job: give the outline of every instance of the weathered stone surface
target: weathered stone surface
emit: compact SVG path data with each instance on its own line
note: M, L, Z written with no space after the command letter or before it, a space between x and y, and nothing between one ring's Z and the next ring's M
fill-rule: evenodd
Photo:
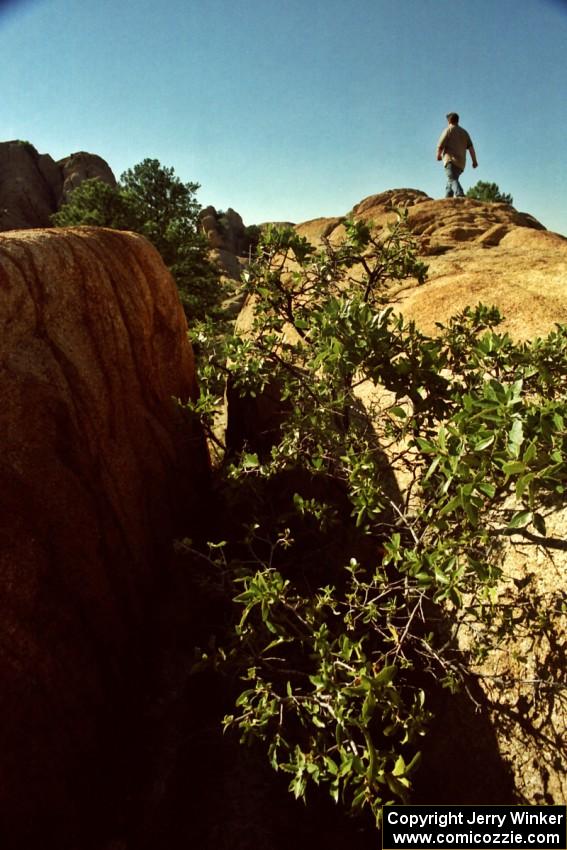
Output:
M407 210L409 228L417 238L421 253L426 256L437 255L474 242L487 247L498 244L503 237L517 227L544 230L544 226L529 214L518 212L509 204L485 203L468 198L433 200L421 191L410 189L398 189L372 195L355 205L349 214L353 219L371 222L375 231L379 233L397 218L397 210ZM328 238L333 244L342 241L345 236L344 221L343 217L317 219L296 225L297 231L315 244L320 244L322 237Z
M224 240L220 231L216 211L213 207L210 206L202 210L199 217L199 221L202 231L206 238L211 249L220 249L224 247Z
M111 186L116 186L116 180L112 171L106 161L99 156L85 152L76 152L56 163L61 170L63 182L62 191L59 200L59 206L69 200L69 194L85 180L97 178Z
M348 215L370 222L375 234L380 237L397 217L397 210L407 210L409 228L416 238L418 249L429 268L427 283L418 287L416 281L406 281L393 290L394 306L409 319L415 319L425 332L434 332L436 325L467 306L482 302L499 307L506 318L503 328L519 339L549 332L556 322L567 321L567 239L549 232L530 215L517 212L511 205L484 203L469 198L432 200L425 193L411 189L396 189L370 196L357 204ZM346 237L344 217L314 219L295 226L296 231L318 247L325 240L336 245ZM233 426L229 415L229 432L236 431L246 422L246 438L252 442L259 431L268 428L270 403L256 400L245 415L246 402L237 406L232 392L230 398L233 411L238 411L239 427ZM241 333L247 333L252 323L252 303L244 304L237 326ZM363 274L362 267L353 267L351 275ZM298 267L291 258L287 265L292 272Z
M337 217L333 218L320 218L301 223L295 227L296 231L302 236L310 241L319 243L323 239L330 237L343 223L345 217Z
M210 258L220 270L223 277L233 280L239 280L242 269L242 264L236 254L225 249L219 248L212 248L209 253Z
M503 328L520 340L550 331L556 322L567 322L567 238L549 231L529 214L518 212L508 204L480 202L469 198L433 200L418 190L398 189L370 196L356 205L350 213L354 218L369 221L378 235L396 218L396 209L407 209L409 227L416 238L419 252L429 267L428 279L424 286L416 288L414 282L406 282L396 296L395 305L409 318L415 319L424 331L433 332L437 321L444 321L466 306L482 302L499 307L506 318ZM336 244L345 238L344 218L322 218L298 224L295 229L317 246L325 238Z
M240 257L248 250L248 241L244 224L240 215L231 208L222 214L217 212L214 207L210 206L201 211L199 218L200 226L212 249L218 249Z
M140 236L93 228L17 231L0 236L0 363L2 452L0 456L0 569L2 574L0 664L0 818L4 847L87 847L81 826L88 828L92 842L128 754L129 710L137 699L142 667L142 631L148 603L166 561L172 536L178 528L178 509L196 514L207 481L208 458L201 433L185 421L173 398L188 399L196 392L193 358L175 286L156 251Z
M62 178L54 161L47 155L40 156L32 145L26 142L13 141L0 143L0 231L23 227L49 226L51 214L56 211L62 187Z
M564 606L564 590L567 585L567 505L545 508L546 536L516 533L506 543L503 576L497 587L498 602L509 605L514 600L514 624L502 638L499 647L477 666L481 690L486 699L501 758L509 765L518 798L531 804L564 804L567 799L567 716L565 692L565 659L567 651L567 613ZM517 511L518 505L511 500L510 508ZM466 648L467 634L463 633L461 639Z
M421 287L407 289L399 294L396 308L408 318L414 319L425 332L435 332L435 322L444 322L468 305L473 306L479 303L498 306L506 321L501 327L509 332L517 339L529 339L552 330L556 322L567 322L567 239L551 232L513 225L504 236L499 236L498 244L488 248L474 239L440 255L426 257L429 269L427 282Z
M244 223L239 213L238 213L230 207L223 217L223 224L227 246L227 249L237 255L241 255L247 247L247 242Z
M24 228L50 227L51 217L68 198L69 192L83 180L92 177L97 177L111 185L115 185L115 178L110 168L102 158L85 152L76 153L56 163L48 154L40 154L29 142L9 141L0 143L0 231Z

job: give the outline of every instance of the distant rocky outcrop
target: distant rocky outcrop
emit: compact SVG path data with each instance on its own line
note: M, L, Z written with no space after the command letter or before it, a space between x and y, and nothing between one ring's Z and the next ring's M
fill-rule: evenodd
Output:
M200 224L212 248L227 251L237 256L243 256L248 249L249 241L243 221L240 215L231 208L224 212L217 212L214 207L208 206L201 211L199 218Z
M139 715L139 686L143 671L143 631L148 605L167 563L172 536L180 530L180 512L197 522L208 480L208 456L200 429L185 418L174 399L187 400L196 394L194 365L184 316L173 281L153 247L141 236L94 228L14 231L0 236L0 430L3 439L0 460L0 570L2 575L0 665L0 818L3 847L95 847L101 820L113 809L109 801L128 756L128 739L134 723L130 710ZM41 164L30 153L27 162Z
M239 280L242 268L242 258L247 256L250 243L246 228L240 215L231 208L224 212L219 212L211 205L202 210L199 216L199 225L210 247L210 256L220 269L224 277L233 280Z
M51 217L68 199L69 193L85 179L96 177L111 185L115 185L116 180L108 164L99 156L84 152L75 153L57 162L48 154L40 154L31 143L19 141L0 142L0 231L22 228L50 227Z
M76 152L65 158L58 161L57 165L62 172L63 182L59 205L68 202L70 193L81 184L84 180L96 178L111 186L116 185L116 179L110 167L103 158L97 155L85 152Z

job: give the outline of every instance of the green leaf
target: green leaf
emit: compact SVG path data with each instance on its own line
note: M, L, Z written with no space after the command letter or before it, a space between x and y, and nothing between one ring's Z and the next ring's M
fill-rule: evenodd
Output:
M421 756L421 752L417 752L408 765L407 765L405 773L406 773L406 776L411 774L420 765L422 757Z
M385 667L373 678L373 684L381 687L390 683L396 675L397 669L397 665L390 665Z
M424 438L416 437L415 442L420 450L425 453L437 453L437 447L430 441Z
M332 758L325 754L324 758L324 762L327 769L332 775L336 776L338 772L338 768L336 764Z
M523 462L519 461L511 461L503 463L502 468L503 472L508 476L515 475L520 473L526 471L526 466Z
M490 446L495 442L495 437L493 434L475 443L474 448L475 451L483 451Z
M259 467L259 459L257 453L244 453L242 460L242 465L244 469L251 469Z
M524 512L519 512L514 515L511 520L506 529L519 529L524 528L530 524L533 519L533 515L532 511L522 511Z
M305 795L306 787L306 780L302 775L298 775L291 782L289 787L293 794L296 799L303 799Z
M399 406L395 406L389 410L390 414L397 417L401 419L407 419L407 411L403 407Z
M439 517L442 517L453 512L456 508L461 507L461 499L460 494L452 498L439 512Z
M364 787L358 791L353 798L352 803L352 807L353 811L357 811L361 809L366 802L368 798L368 788Z
M364 724L368 723L372 717L375 711L377 703L376 699L371 690L367 695L364 701L362 709L362 720Z
M407 768L404 759L401 754L396 761L395 765L393 769L392 774L397 777L400 777L405 775Z
M432 462L427 471L423 479L424 484L429 479L435 471L441 462L441 459L438 455Z
M386 780L389 787L392 792L403 800L406 799L407 794L410 783L405 777L398 778L391 774L386 774Z
M432 583L432 579L431 574L421 571L414 575L419 584L423 586L427 586Z
M526 491L531 485L535 478L534 473L529 473L522 476L517 480L516 485L516 497L521 500Z
M537 444L536 440L532 440L526 449L523 455L522 459L525 464L529 464L536 458L537 454Z
M508 451L510 455L516 458L519 457L520 449L524 439L522 420L516 419L513 424L508 436Z

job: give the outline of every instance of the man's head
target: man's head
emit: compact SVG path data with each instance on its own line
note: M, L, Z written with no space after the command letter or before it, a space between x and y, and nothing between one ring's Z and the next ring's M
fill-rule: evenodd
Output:
M454 112L449 112L446 117L449 124L453 125L457 125L459 122L459 116L458 114Z

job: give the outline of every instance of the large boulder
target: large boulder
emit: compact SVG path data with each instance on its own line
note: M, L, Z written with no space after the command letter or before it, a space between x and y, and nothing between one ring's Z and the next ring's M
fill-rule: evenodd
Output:
M406 210L409 227L417 238L422 254L437 254L460 247L462 243L474 242L485 247L497 244L507 232L516 227L546 229L530 214L519 212L509 204L484 202L468 198L433 200L419 190L403 189L389 191L368 197L354 207L351 214L354 218L369 221L381 227L394 220L398 210Z
M295 230L318 248L326 242L336 246L346 238L345 218L366 221L377 239L385 238L400 212L405 212L420 255L429 268L427 283L419 287L416 280L403 281L391 289L392 304L409 319L415 319L425 332L435 332L436 322L445 320L466 306L480 301L498 306L507 318L504 327L520 339L545 333L558 321L567 321L567 298L564 293L567 276L567 239L549 232L529 214L518 212L509 204L481 202L469 198L433 200L423 192L413 189L395 189L369 196L356 205L346 216L318 218L295 225ZM273 441L282 413L277 404L277 389L273 386L261 398L241 399L229 386L227 439L231 448L237 448L245 442L252 446L263 446L265 434ZM254 303L250 299L241 309L236 326L241 334L250 334L253 323ZM354 277L365 274L361 266L355 266L350 272ZM297 270L297 264L287 259L289 271Z
M0 230L7 230L24 227L41 227L50 225L50 217L57 209L62 188L62 176L57 165L49 155L40 155L30 143L18 141L0 142Z
M89 153L80 151L56 162L62 173L62 189L58 206L69 201L69 194L85 180L96 178L111 186L116 186L116 179L110 167L102 157Z
M229 282L229 289L234 291L234 282L240 281L241 272L250 248L250 238L240 215L231 208L224 212L219 212L211 205L202 210L199 216L199 227L209 246L209 256L218 268L225 283ZM242 299L237 299L240 304Z
M113 173L107 163L99 156L83 152L74 153L56 163L48 154L40 154L31 143L20 141L0 142L0 231L25 228L50 227L51 217L68 198L70 191L78 186L82 180L95 177L111 185L116 183Z
M248 246L248 240L241 216L231 208L224 212L219 212L211 205L202 210L199 216L200 227L211 248L228 252L236 256L240 256L247 252Z
M429 267L427 283L419 287L410 287L399 293L396 307L406 318L415 320L421 329L434 334L437 322L444 322L468 305L473 306L479 303L497 306L505 318L502 330L508 331L516 339L531 339L548 333L556 323L567 323L567 239L555 233L524 226L509 227L496 245L489 246L477 240L468 241L440 255L425 258Z
M89 848L104 820L122 762L128 761L128 740L143 670L143 630L149 602L165 568L173 535L181 530L181 512L197 521L208 479L208 457L203 436L175 401L196 395L194 364L184 314L172 279L154 248L139 235L94 228L16 231L0 236L0 363L2 452L0 456L0 569L2 574L0 680L0 818L4 848Z
M375 234L380 237L388 232L388 226L395 221L399 210L405 210L409 227L415 238L419 253L428 267L427 283L418 287L416 281L407 281L393 294L395 306L409 319L414 319L425 332L434 332L436 325L467 306L481 302L498 307L507 319L503 327L517 339L527 339L549 332L556 322L567 322L567 238L548 231L530 214L516 211L510 204L482 202L467 198L433 200L424 193L414 189L398 189L372 195L357 204L349 214L352 218L369 222ZM336 245L346 237L343 217L317 219L296 225L296 230L317 246L325 239Z
M354 206L347 217L368 222L376 233L386 232L389 224L395 221L399 212L406 212L409 227L416 238L420 252L423 256L438 255L464 246L492 247L498 244L509 232L518 227L530 229L545 230L544 226L528 213L519 212L509 204L482 202L468 198L434 200L421 191L412 189L395 189L369 196ZM346 234L344 223L346 216L331 218L320 218L296 225L296 230L318 246L324 238L335 244L343 240Z

